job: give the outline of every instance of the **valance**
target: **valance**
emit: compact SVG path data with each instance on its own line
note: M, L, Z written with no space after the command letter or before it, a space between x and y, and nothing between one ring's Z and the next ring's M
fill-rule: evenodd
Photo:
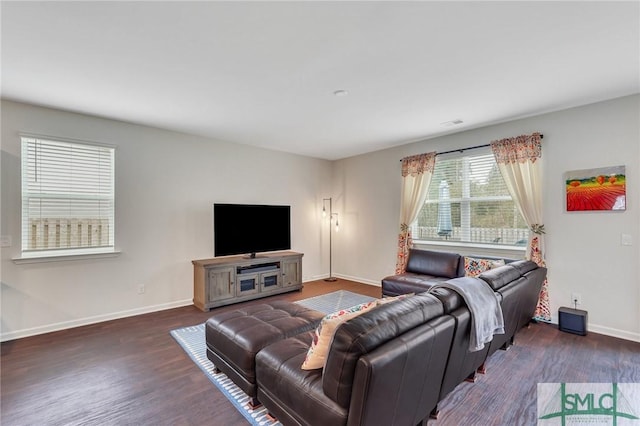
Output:
M522 163L526 161L534 162L541 157L542 152L541 145L542 134L536 132L530 135L523 135L511 138L507 138L491 142L491 147L498 164Z
M402 177L410 176L415 177L426 172L431 173L434 171L436 152L432 152L431 153L427 153L410 156L402 159Z

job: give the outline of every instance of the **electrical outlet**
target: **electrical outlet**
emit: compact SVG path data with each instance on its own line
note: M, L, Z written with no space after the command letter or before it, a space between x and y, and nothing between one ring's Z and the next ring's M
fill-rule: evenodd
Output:
M581 294L577 293L572 293L571 296L571 306L574 307L582 305L582 303Z
M0 247L11 247L12 245L12 237L8 235L2 235L4 236L0 236Z
M138 287L138 294L144 294L145 292L145 286L144 284L140 284Z

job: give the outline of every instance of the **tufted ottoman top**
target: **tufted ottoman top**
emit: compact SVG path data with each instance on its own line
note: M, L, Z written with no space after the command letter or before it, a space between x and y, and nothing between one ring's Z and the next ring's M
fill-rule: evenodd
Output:
M307 308L295 303L283 301L276 301L268 303L250 306L212 316L206 323L206 340L207 348L223 360L241 376L250 383L255 383L255 355L263 348L273 343L315 328L320 322L324 315L320 312Z

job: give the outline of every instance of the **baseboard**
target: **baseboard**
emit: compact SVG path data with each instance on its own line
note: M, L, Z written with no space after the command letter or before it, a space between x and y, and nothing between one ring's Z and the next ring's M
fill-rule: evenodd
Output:
M50 324L44 326L36 327L4 333L0 336L0 342L1 342L38 335L88 325L139 315L175 308L192 305L193 301L190 299L150 306L112 313Z
M329 274L322 274L320 275L316 275L309 277L307 277L303 279L303 283L306 283L315 281L322 280L329 277Z
M636 333L598 325L594 324L588 324L587 327L588 332L592 332L631 341L640 342L640 333Z
M374 286L381 287L380 281L375 281L362 278L358 277L354 277L342 274L333 274L334 277L343 279L360 283ZM329 274L321 274L323 275L312 276L314 277L307 278L304 282L308 282L325 279L329 277Z
M640 333L631 332L614 328L598 325L599 324L587 323L587 331L612 337L638 342L640 342ZM558 324L558 320L557 315L553 315L552 318L551 323L557 326Z
M381 282L379 281L368 280L368 279L341 274L334 274L334 276L347 280L353 281L357 282L374 286L381 287Z

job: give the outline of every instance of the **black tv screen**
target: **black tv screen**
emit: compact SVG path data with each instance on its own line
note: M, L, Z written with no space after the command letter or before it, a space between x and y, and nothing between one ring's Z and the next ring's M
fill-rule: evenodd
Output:
M256 253L291 249L290 216L290 206L272 205L226 204L214 204L214 252L215 256L246 254L254 258Z

